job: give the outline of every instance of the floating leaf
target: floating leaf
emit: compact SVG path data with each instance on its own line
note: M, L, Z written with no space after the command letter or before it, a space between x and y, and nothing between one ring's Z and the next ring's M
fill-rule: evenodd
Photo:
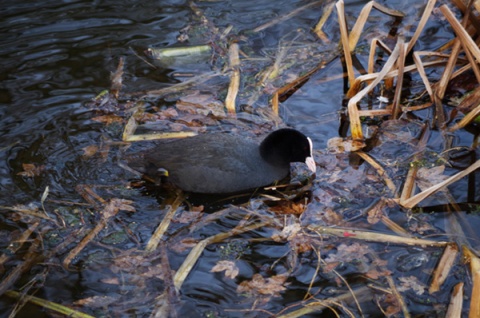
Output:
M239 269L236 265L234 261L222 260L221 260L209 271L212 272L218 272L225 271L225 276L232 279L236 278L239 272Z
M45 170L45 166L43 165L37 167L35 164L22 164L24 171L17 173L17 175L20 175L26 177L33 177L38 176Z

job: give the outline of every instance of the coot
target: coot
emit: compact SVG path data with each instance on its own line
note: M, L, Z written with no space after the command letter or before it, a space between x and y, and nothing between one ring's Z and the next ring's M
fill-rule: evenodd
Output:
M168 181L185 191L199 193L234 193L269 185L284 178L289 174L291 162L304 162L313 173L317 170L312 155L312 140L296 130L284 128L270 133L259 145L254 141L241 136L224 133L205 134L183 139L178 139L167 142L161 142L156 147L145 152L142 156L143 158L130 159L129 165L155 179L162 175L168 174Z

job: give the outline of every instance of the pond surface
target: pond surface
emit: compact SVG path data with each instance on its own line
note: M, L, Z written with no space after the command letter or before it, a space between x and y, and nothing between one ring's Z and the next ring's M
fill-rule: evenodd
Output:
M13 207L59 217L65 224L40 222L28 242L36 241L45 258L23 274L8 290L28 289L28 294L72 307L94 316L147 317L159 306L157 297L169 288L168 277L180 267L191 248L202 239L231 230L251 216L245 211L258 209L258 221L276 223L235 236L230 241L208 245L178 293L171 292L178 317L266 317L299 304L309 290L321 299L341 294L339 280L329 271L318 273L317 260L321 258L331 263L343 262L336 270L356 288L370 281L357 266L369 262L374 254L387 261L396 278L418 276L428 282L429 273L438 260L441 250L371 244L368 251L350 262L332 256L331 251L348 254L348 248L334 240L320 250L302 249L303 244L320 244L269 239L283 226L299 220L293 216L275 215L259 197L242 206L215 202L216 198L190 197L194 207L202 206L210 212L221 211L215 219L206 221L206 216L187 216L192 207L182 206L183 216L174 220L157 252L145 257L141 252L167 211L163 203L167 194L145 186L129 187L135 176L120 167L125 145L120 142L128 111L117 111L122 120L106 123L94 119L106 114L91 108L92 100L111 85L111 76L121 59L125 60L122 94L131 94L164 88L210 71L220 71L228 58L217 51L217 60L153 68L143 51L150 47L160 48L216 42L218 35L212 32L212 25L221 32L232 26L229 36L240 44L243 75L270 66L285 42L291 44L302 63L284 74L284 84L321 63L326 65L283 102L280 110L281 126L291 126L310 136L314 143L319 171L308 192L313 198L300 219L300 224L330 225L328 211L342 210L343 225L391 233L384 225L366 223L366 211L386 194L385 185L365 163L357 167L347 154L332 155L326 150L328 139L346 135L342 119L346 80L337 45L339 38L335 9L323 29L331 42L320 42L311 31L321 16L324 4L314 5L289 19L254 33L255 28L306 5L309 1L238 1L198 2L194 7L187 1L6 1L0 7L0 137L0 247L9 257L1 272L6 278L28 252L28 244L13 252L7 250L23 231L40 219L12 213ZM250 82L243 84L237 105L252 107L253 113L239 114L237 119L213 117L211 130L236 131L247 136L263 134L276 127L268 110L270 93L281 86L278 82L269 83L251 106L252 95L242 93L253 89ZM356 58L365 68L368 60L368 42L373 37L396 37L394 29L407 38L412 35L424 5L413 1L380 1L384 5L404 12L407 18L397 23L394 19L374 11L365 28ZM385 140L380 147L371 150L372 155L395 167L394 181L400 186L414 147L403 139L389 139L388 130L410 134L408 138L418 137L418 124L398 122L382 126ZM136 212L121 210L101 232L72 262L68 270L61 265L65 257L100 220L100 208L85 200L85 188L92 189L107 201L113 198L131 200ZM412 220L399 206L389 206L389 217L413 232L446 240L448 213L419 214ZM432 298L405 291L411 313L432 317L438 313L432 304L448 305L449 293L456 282L465 280L465 267L458 266L444 287L445 292ZM438 13L427 25L415 50L434 50L453 37L448 23ZM258 273L279 277L288 276L284 290L248 297L237 288L240 282L250 280ZM466 180L460 181L450 192L457 202L479 202L479 172L471 194ZM201 87L194 93L224 101L228 77L223 76ZM232 279L211 270L220 259L236 261L240 274ZM209 122L196 118L190 121L160 124L156 129L179 127L201 132ZM181 94L173 94L156 100L146 99L147 110L174 107ZM452 147L470 147L479 127L472 127L472 131L455 134ZM347 20L350 27L367 1L346 1ZM15 317L50 317L48 311L28 303ZM432 130L428 148L431 153L440 153L445 149L439 132ZM0 317L8 317L17 301L4 296L0 300ZM371 299L363 304L363 313L369 317L383 315ZM415 73L411 79L407 98L421 92L420 80ZM466 214L463 221L474 229L480 226L478 214ZM436 197L426 201L422 206L435 206L446 203L445 199ZM473 246L479 247L478 231L472 230L470 239ZM416 113L418 120L429 118L431 110ZM211 25L205 24L193 9L203 12ZM441 71L433 70L428 73L433 81L441 76ZM52 255L48 253L64 242L65 247ZM355 303L345 305L357 315ZM188 41L180 44L179 36L190 36ZM41 199L48 186L48 196L42 206ZM35 165L29 176L25 164ZM86 154L92 145L97 148L92 155ZM446 168L450 176L459 170ZM207 92L208 84L216 91ZM368 247L358 244L357 250Z

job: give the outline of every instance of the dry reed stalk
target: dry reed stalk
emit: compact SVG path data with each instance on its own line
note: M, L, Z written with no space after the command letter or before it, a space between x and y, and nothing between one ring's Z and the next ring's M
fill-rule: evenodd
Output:
M355 85L359 85L363 82L366 82L375 79L379 76L380 73L375 73L362 75L357 77L355 81ZM435 66L443 64L445 64L445 61L437 60L436 61L424 62L423 65L424 67ZM395 70L390 70L387 74L383 76L385 79L389 78L393 78L397 76L398 76L398 70L394 69ZM417 66L415 65L408 65L407 67L406 65L404 72L409 72L417 70Z
M448 129L449 132L452 132L464 127L471 123L476 118L479 116L480 116L480 103L478 106L471 111L463 118L457 123L453 126Z
M0 296L4 294L7 290L11 288L23 274L27 273L32 267L44 259L46 257L41 253L39 253L38 249L40 246L41 240L38 236L32 243L29 247L26 253L23 257L24 260L17 264L8 274L3 276L0 282Z
M344 55L350 87L354 86L355 76L353 68L353 64L351 54L351 49L349 45L348 29L346 24L344 8L344 4L343 0L338 0L335 6L337 10L338 20L341 36L341 41L343 48Z
M400 202L404 202L412 196L415 186L415 181L417 172L419 167L414 163L420 161L423 156L422 151L426 146L428 140L430 136L430 130L429 132L428 127L425 123L422 128L421 136L416 148L417 148L417 152L414 156L410 165L409 172L408 170L407 174L400 198Z
M396 287L396 285L392 277L393 276L388 275L384 277L387 281L390 287L391 292L394 296L401 308L403 313L403 317L408 318L412 317L411 316L409 312L404 299Z
M324 43L329 43L330 41L327 36L322 30L323 27L326 22L330 16L333 10L335 3L332 1L331 3L327 4L324 8L322 16L319 21L316 25L313 31Z
M367 86L350 99L348 103L348 110L350 122L351 132L352 138L355 140L363 140L363 135L358 109L357 103L369 92L386 76L391 69L395 63L399 55L399 45L397 45L388 59L385 64L382 70L378 73L376 78Z
M259 222L259 223L241 227L237 227L233 229L228 232L216 234L201 241L192 249L180 267L177 271L174 277L174 284L177 290L178 291L198 260L206 246L213 243L217 243L221 242L227 238L263 227L268 224L264 222Z
M454 41L453 47L449 58L441 79L438 84L436 91L436 95L441 99L443 99L447 86L453 74L455 65L456 65L461 48L462 44L458 36ZM470 62L470 66L473 66L472 62L472 58L470 52L465 49L465 52ZM463 28L468 18L466 15L463 20L462 24Z
M15 241L10 242L7 249L6 250L7 253L3 253L0 257L0 268L2 268L5 262L20 249L23 245L37 228L40 223L41 222L37 221L29 226L29 228L24 231L23 232Z
M463 290L464 284L463 282L456 284L453 289L449 304L448 309L445 315L445 318L456 318L461 317L462 309L463 308L464 292Z
M442 182L435 185L408 199L404 201L400 200L401 205L406 208L412 208L427 197L441 189L459 180L465 176L479 168L480 168L480 160L477 160L476 162L464 170L450 177Z
M103 218L97 224L80 242L77 246L71 250L65 258L63 262L63 267L68 268L71 262L86 246L91 241L95 238L102 229L106 227L110 219L111 219L121 210L129 211L134 212L134 208L130 204L134 202L128 200L112 198L104 207L100 213Z
M407 106L403 107L403 112L408 112L422 110L431 107L433 103L432 102L428 102L423 104L415 106Z
M338 296L322 300L316 300L313 302L306 303L303 308L293 311L289 313L275 316L278 318L295 318L304 316L311 313L322 312L324 309L341 306L346 302L350 302L354 299L357 299L357 302L361 301L365 301L372 298L370 287L361 287L350 292L345 293ZM351 316L353 317L353 313Z
M366 153L362 151L359 151L355 153L358 155L367 162L376 170L378 175L383 178L384 181L387 186L390 190L393 196L394 195L395 195L397 190L395 185L381 165L376 162L371 156Z
M135 112L131 115L126 124L122 136L122 140L126 142L144 141L153 140L165 139L176 138L182 138L191 137L197 135L197 133L192 131L188 132L172 132L162 133L146 134L136 135L134 134L138 126L136 118L142 114L143 110L140 105Z
M174 285L173 278L173 274L168 257L167 249L164 241L159 244L160 251L159 253L161 261L160 265L162 269L164 288L164 292L159 296L155 298L155 307L152 311L150 315L151 318L174 317L178 316L176 311L175 304L178 304L180 302L179 295Z
M164 133L148 134L136 135L130 136L127 140L123 140L126 141L131 142L138 141L142 141L157 140L162 139L181 138L192 137L197 135L197 133L193 131L186 131L184 132L172 132Z
M381 220L382 223L395 233L400 236L407 237L412 237L412 235L406 230L404 228L393 221L387 216L386 215L382 215Z
M240 67L239 50L239 46L236 42L230 45L229 52L229 58L230 68L232 71L230 78L230 82L227 95L225 102L225 105L229 114L236 114L236 99L238 92L240 84Z
M332 235L345 238L356 239L368 241L392 244L403 244L413 246L423 246L438 247L445 246L449 242L436 241L416 238L414 237L404 237L386 234L378 233L367 231L361 231L353 229L347 228L331 228L311 225L306 228L315 232L319 235Z
M445 281L449 274L459 252L458 246L454 243L449 243L445 248L441 258L434 271L429 290L429 293L432 294L435 292L439 291L441 286Z
M480 318L480 259L467 247L463 246L462 250L465 258L466 263L470 263L470 270L473 284L472 285L472 293L471 297L470 304L469 318Z
M167 212L159 225L145 247L145 251L149 253L153 252L156 249L164 234L168 228L174 216L185 197L183 193L181 192L177 194L175 199L169 207Z
M388 105L385 109L365 110L358 110L358 115L361 117L367 117L384 116L391 115L392 113L392 109L390 105Z
M425 71L421 58L424 54L428 54L430 52L418 51L417 52L413 52L413 56L414 62L416 66L420 76L429 95L432 102L434 101L433 93L432 88Z
M378 38L374 38L371 42L369 55L367 71L368 74L373 74L374 72L375 60L375 56L377 47L382 49L383 51L387 52L388 55L391 55L392 52L388 46ZM366 81L368 85L369 83L370 85L370 81Z
M63 315L67 317L76 318L95 318L89 315L59 304L57 303L51 302L44 299L29 295L27 295L11 290L5 292L6 296L17 299L27 301L47 309Z
M410 40L406 50L406 54L408 54L412 49L416 43L428 20L431 14L436 2L436 0L429 0L422 15L422 17L414 34Z
M445 5L441 5L440 9L443 14L454 30L457 36L460 40L464 49L470 51L477 61L480 61L480 49L470 36L466 30L458 21L455 17L452 11Z
M480 32L480 22L477 17L473 14L469 14L469 22L475 29L477 34ZM464 2L464 0L454 0L452 1L463 14L465 14L467 10L467 6ZM474 5L477 11L480 12L479 8L477 7L478 1L474 1ZM468 1L469 5L470 4L472 2Z
M279 115L279 101L281 96L288 92L292 91L292 92L302 86L305 82L309 80L309 78L319 70L325 67L325 65L329 63L329 61L324 61L303 75L297 78L293 81L284 85L280 88L276 90L272 97L271 103L274 114Z
M27 207L13 206L1 206L0 204L0 209L8 210L11 211L19 213L19 214L23 214L34 217L51 221L55 223L57 222L53 219L47 216L43 213L39 213L37 212L33 209L28 209Z
M399 55L396 63L396 67L398 71L397 81L393 100L392 113L392 119L398 119L401 113L401 94L403 87L403 82L405 66L406 50L405 44L402 38L397 41L397 45L399 46Z
M293 17L298 14L302 11L315 6L323 3L325 1L317 1L308 4L296 9L285 15L259 26L254 29L253 28L253 32L259 32L265 29L282 22L287 20Z
M403 18L405 16L402 12L388 8L374 1L370 1L363 7L353 27L349 36L349 46L352 53L357 44L361 33L371 11L373 7L374 8L383 13L392 16L399 18Z

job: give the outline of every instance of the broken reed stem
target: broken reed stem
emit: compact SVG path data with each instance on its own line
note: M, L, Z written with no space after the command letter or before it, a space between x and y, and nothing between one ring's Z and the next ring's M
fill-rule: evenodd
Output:
M413 52L413 56L414 62L417 68L417 70L420 76L429 95L432 102L434 101L433 93L431 84L430 83L426 74L421 57L424 54L428 54L428 52L419 51L417 52Z
M435 185L408 199L404 201L400 200L401 205L406 208L412 208L427 197L434 193L451 184L459 180L465 176L479 168L480 168L480 160L477 160L476 162L464 170L450 177L442 182Z
M236 43L231 43L229 50L229 59L230 67L232 71L230 78L230 82L227 95L225 102L225 105L229 114L236 114L236 99L238 92L240 84L240 68L239 49L239 45Z
M472 292L470 304L469 318L476 318L480 317L480 260L470 249L463 245L462 249L466 262L470 263L470 268L473 285L472 283Z
M350 123L352 138L355 140L363 140L363 135L358 109L357 103L369 92L387 75L397 60L400 51L399 45L396 45L395 48L382 69L378 74L377 72L377 77L367 86L350 99L348 103L348 108Z
M168 228L174 216L185 197L183 193L181 192L177 194L177 195L174 201L170 206L161 223L156 229L154 233L148 242L145 248L146 252L150 253L157 249L157 247L164 234Z
M57 303L51 302L44 299L33 296L22 294L16 291L9 290L5 292L6 296L20 300L25 300L41 307L55 312L61 314L65 315L66 317L79 318L95 318L89 315L59 304Z
M305 304L304 307L286 314L275 316L278 318L295 318L304 316L311 313L315 313L320 312L327 308L334 306L339 306L344 303L352 301L353 297L359 302L365 301L372 298L371 289L368 287L361 287L350 292L346 292L338 296L322 300L316 300Z
M350 32L349 39L349 46L352 53L357 44L361 33L372 9L372 7L383 13L392 16L399 18L403 18L405 16L402 12L388 8L374 1L370 1L363 7L355 23Z
M412 317L411 316L409 312L404 299L396 287L396 285L391 275L386 275L385 278L387 281L390 287L391 292L394 296L394 297L399 304L402 309L403 315L403 317L408 318Z
M330 16L333 10L335 4L332 0L332 2L326 5L323 11L322 17L321 17L319 21L316 25L313 31L323 42L327 43L331 42L330 41L327 36L322 30L323 27Z
M359 151L355 153L358 155L372 166L377 172L380 177L382 177L387 186L390 190L392 194L392 195L396 195L397 190L395 185L381 165L376 162L371 156L366 153L362 151Z
M41 243L39 238L35 238L25 254L23 257L23 261L17 265L16 265L14 269L10 271L6 277L2 277L0 284L0 296L2 295L16 283L21 276L29 271L33 266L37 264L41 261L45 259L45 255L39 253L38 249Z
M417 151L413 158L406 176L405 181L400 198L400 202L404 202L412 196L415 187L415 183L416 175L418 171L419 166L415 163L418 162L422 159L423 155L422 151L426 146L428 140L430 136L430 132L427 125L424 123L421 133L421 137L416 147Z
M426 6L419 23L417 28L408 45L406 50L406 54L408 54L412 49L416 43L428 20L436 3L436 0L429 0Z
M396 67L398 69L398 73L395 91L393 102L392 113L392 119L398 119L401 113L401 94L403 87L403 82L405 65L406 49L403 39L399 39L397 43L399 47L399 56L397 60Z
M457 284L456 284L453 289L447 311L445 317L461 317L462 310L463 306L464 294L464 289L463 291L464 283L462 282Z
M196 263L198 259L201 255L206 246L210 245L209 244L221 242L227 238L233 236L246 232L255 230L268 224L265 222L261 222L259 223L250 225L238 228L235 228L228 232L216 234L201 241L192 249L180 267L177 271L174 277L174 284L177 290L178 291Z
M448 242L436 241L416 238L414 237L404 237L373 232L367 231L361 231L353 229L345 228L331 228L311 225L306 228L315 232L320 235L334 235L340 237L358 239L362 240L369 241L393 244L402 244L414 246L429 246L431 247L444 246L448 244Z
M40 223L39 221L38 221L30 225L28 229L23 232L20 237L15 240L15 242L11 242L6 250L9 254L3 253L0 257L0 267L3 267L3 264L13 255L19 250L37 228Z
M99 222L80 242L76 247L71 250L65 258L63 262L63 267L68 268L73 258L77 256L86 246L91 241L99 234L102 229L106 227L110 219L116 216L120 210L124 210L133 212L136 210L129 205L133 202L131 201L122 199L118 199L114 198L109 201L104 207L100 213L102 218Z
M348 29L346 23L344 9L344 4L343 0L339 0L336 4L337 13L338 17L338 22L340 30L341 35L341 39L345 61L349 82L349 86L351 87L354 85L355 79L351 54L351 49L349 46L349 42Z
M480 61L480 49L469 35L465 29L458 21L455 17L452 11L445 5L441 5L440 9L443 14L454 30L457 36L461 40L464 50L469 50L473 55L477 61Z
M463 118L457 123L453 126L448 129L449 132L452 132L457 130L463 128L469 124L473 121L474 121L476 117L480 116L480 104L472 110Z
M446 246L443 253L441 258L436 267L433 274L429 290L429 293L432 294L440 290L441 285L444 283L449 274L459 252L457 244L451 243Z

